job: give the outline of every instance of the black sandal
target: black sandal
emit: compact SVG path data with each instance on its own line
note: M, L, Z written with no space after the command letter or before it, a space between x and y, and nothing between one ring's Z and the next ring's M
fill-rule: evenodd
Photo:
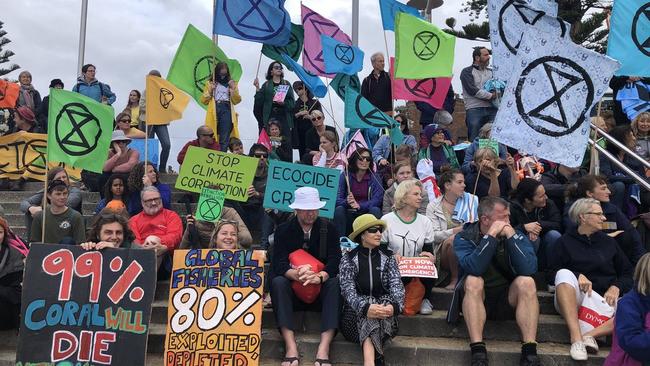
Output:
M323 364L328 364L326 365L332 366L332 362L328 359L317 359L316 358L315 363L318 363L319 366L323 366Z
M285 364L283 363L288 362L290 366L294 363L292 362L298 362L298 364L300 363L299 358L300 357L284 357L281 362L281 364Z

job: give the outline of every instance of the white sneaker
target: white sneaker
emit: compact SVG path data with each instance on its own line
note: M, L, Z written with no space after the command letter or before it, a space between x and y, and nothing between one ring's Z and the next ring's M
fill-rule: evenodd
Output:
M582 341L572 343L570 351L570 355L573 360L580 361L584 361L588 359L588 355L586 350L585 345Z
M422 302L421 307L419 313L422 315L428 315L432 314L433 311L432 306L429 300L428 299L424 299Z
M594 337L590 336L583 336L583 342L588 353L591 354L597 354L599 350L599 347Z

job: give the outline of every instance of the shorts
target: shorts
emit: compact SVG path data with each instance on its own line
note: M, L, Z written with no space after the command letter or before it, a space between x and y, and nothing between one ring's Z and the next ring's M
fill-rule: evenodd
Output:
M485 298L484 303L486 311L487 320L496 320L500 321L505 320L511 320L515 319L515 309L509 304L508 297L509 289L510 285L506 285L497 287L485 289Z
M565 269L561 269L556 273L555 280L555 287L562 283L566 283L570 285L574 288L576 296L576 303L578 307L581 305L585 295L585 293L580 290L578 280L573 272L569 270ZM557 289L554 295L554 306L557 312L560 313L558 304L557 299Z

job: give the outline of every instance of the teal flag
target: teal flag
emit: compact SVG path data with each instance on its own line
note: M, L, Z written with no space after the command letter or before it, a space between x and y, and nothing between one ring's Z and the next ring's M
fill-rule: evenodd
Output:
M114 111L112 107L98 102L79 93L56 89L50 89L48 117L48 133L47 156L48 161L65 163L76 168L87 170L98 173L102 173L104 164L107 159L113 127Z
M341 100L345 100L345 91L347 86L350 86L353 90L360 91L361 83L357 75L347 75L340 73L342 74L337 74L335 78L330 82L330 86L341 99Z
M357 91L350 87L347 87L345 93L345 127L350 128L384 128L388 129L390 134L392 143L398 145L402 143L403 139L403 134L400 128L400 123L378 109L365 98L360 95Z
M394 0L379 0L383 29L386 30L394 30L395 28L394 21L397 13L402 12L410 14L417 17L422 18L419 11L412 7Z
M607 55L617 60L621 63L621 67L615 75L646 77L650 77L650 3L646 0L616 0L613 6L607 52Z
M284 63L281 54L285 53L295 61L298 61L303 49L304 30L303 26L291 23L291 32L288 43L283 46L276 46L268 44L264 44L262 48L262 53L270 59Z

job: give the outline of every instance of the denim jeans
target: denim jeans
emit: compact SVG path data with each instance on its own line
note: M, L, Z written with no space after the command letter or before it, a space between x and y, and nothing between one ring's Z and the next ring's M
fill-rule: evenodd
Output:
M480 107L476 108L466 109L466 122L468 133L468 140L473 141L478 135L480 128L487 123L491 123L493 122L497 112L497 109L492 107Z
M217 133L219 138L219 142L220 148L222 152L226 152L228 148L230 137L231 132L233 128L232 115L230 103L225 103L216 103L217 123Z
M170 151L171 146L169 134L168 129L168 125L154 125L148 127L149 133L149 138L153 138L154 134L155 134L159 141L161 145L161 151L159 157L159 163L158 170L161 172L167 172L167 163Z

